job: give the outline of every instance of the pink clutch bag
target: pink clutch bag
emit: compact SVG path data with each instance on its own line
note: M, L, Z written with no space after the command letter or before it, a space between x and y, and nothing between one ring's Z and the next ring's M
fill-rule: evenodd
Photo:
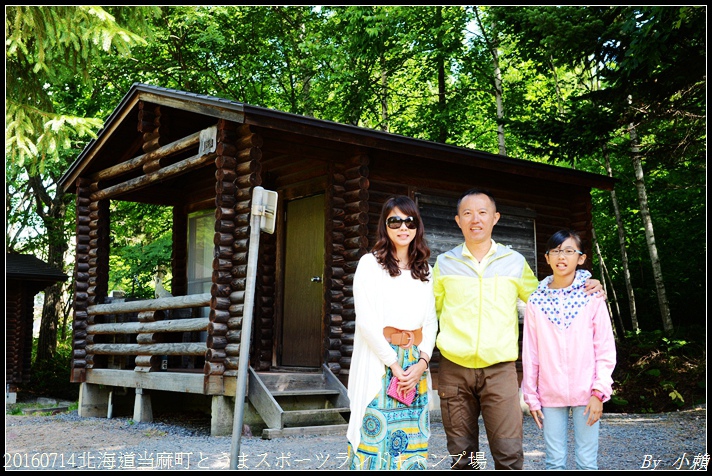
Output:
M387 394L391 397L408 406L410 406L415 398L417 386L412 389L404 396L398 391L397 387L398 381L397 377L393 376L391 380L387 392Z

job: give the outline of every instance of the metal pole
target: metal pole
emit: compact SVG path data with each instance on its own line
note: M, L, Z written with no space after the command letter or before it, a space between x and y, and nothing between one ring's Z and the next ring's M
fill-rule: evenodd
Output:
M259 245L261 216L264 212L262 204L262 187L256 186L253 191L250 225L250 232L247 271L245 297L242 323L238 375L235 396L235 405L230 458L230 469L237 469L239 451L242 432L244 411L248 374L252 321Z

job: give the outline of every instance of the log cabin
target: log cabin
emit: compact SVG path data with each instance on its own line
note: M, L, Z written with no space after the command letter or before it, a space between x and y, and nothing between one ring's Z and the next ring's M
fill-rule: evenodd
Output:
M138 421L151 420L155 408L189 397L197 398L210 414L212 435L230 435L241 346L249 345L249 382L245 420L262 427L262 438L308 432L310 427L343 431L348 420L347 386L355 322L352 282L358 259L373 246L378 215L385 199L400 193L414 198L421 211L434 262L436 256L464 241L454 219L457 197L471 186L486 188L495 194L502 217L494 231L494 239L521 252L542 279L548 272L542 265L546 239L563 226L577 229L590 244L592 224L591 189L611 190L615 181L610 177L258 107L226 99L135 83L106 121L96 139L89 143L61 178L63 190L76 194L76 261L74 276L72 381L80 384L79 415L110 417L123 399L133 403L133 418ZM113 299L108 288L112 200L158 204L172 209L171 297L139 301ZM261 233L249 344L242 341L252 189L258 186L278 193L275 233ZM430 371L437 389L437 351Z
M6 403L16 403L18 389L24 384L29 383L31 376L33 332L34 324L34 303L35 297L38 293L59 282L64 282L70 279L68 275L33 255L14 253L7 252L6 257L6 310L5 325L6 347Z

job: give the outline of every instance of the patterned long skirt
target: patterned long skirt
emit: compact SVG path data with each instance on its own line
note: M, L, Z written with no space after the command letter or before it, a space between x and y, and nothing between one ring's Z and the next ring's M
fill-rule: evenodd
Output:
M350 470L398 470L427 469L428 441L430 434L429 407L426 375L425 372L416 388L418 393L410 407L387 395L387 389L392 377L392 370L388 367L382 382L382 388L367 407L360 432L361 438L358 449L354 451L352 444L348 445ZM398 359L404 369L418 362L419 352L416 345L406 349L391 344L398 354Z

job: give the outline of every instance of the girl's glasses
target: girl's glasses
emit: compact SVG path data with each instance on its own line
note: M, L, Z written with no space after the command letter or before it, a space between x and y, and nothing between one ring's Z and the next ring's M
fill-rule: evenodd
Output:
M572 256L576 254L582 255L584 253L582 251L573 249L555 249L547 251L547 254L551 255L556 257L563 254L564 255L568 257Z
M417 228L417 222L415 218L411 216L405 217L407 218L402 218L398 216L390 216L386 221L388 228L393 229L399 229L404 222L406 226L410 230Z

